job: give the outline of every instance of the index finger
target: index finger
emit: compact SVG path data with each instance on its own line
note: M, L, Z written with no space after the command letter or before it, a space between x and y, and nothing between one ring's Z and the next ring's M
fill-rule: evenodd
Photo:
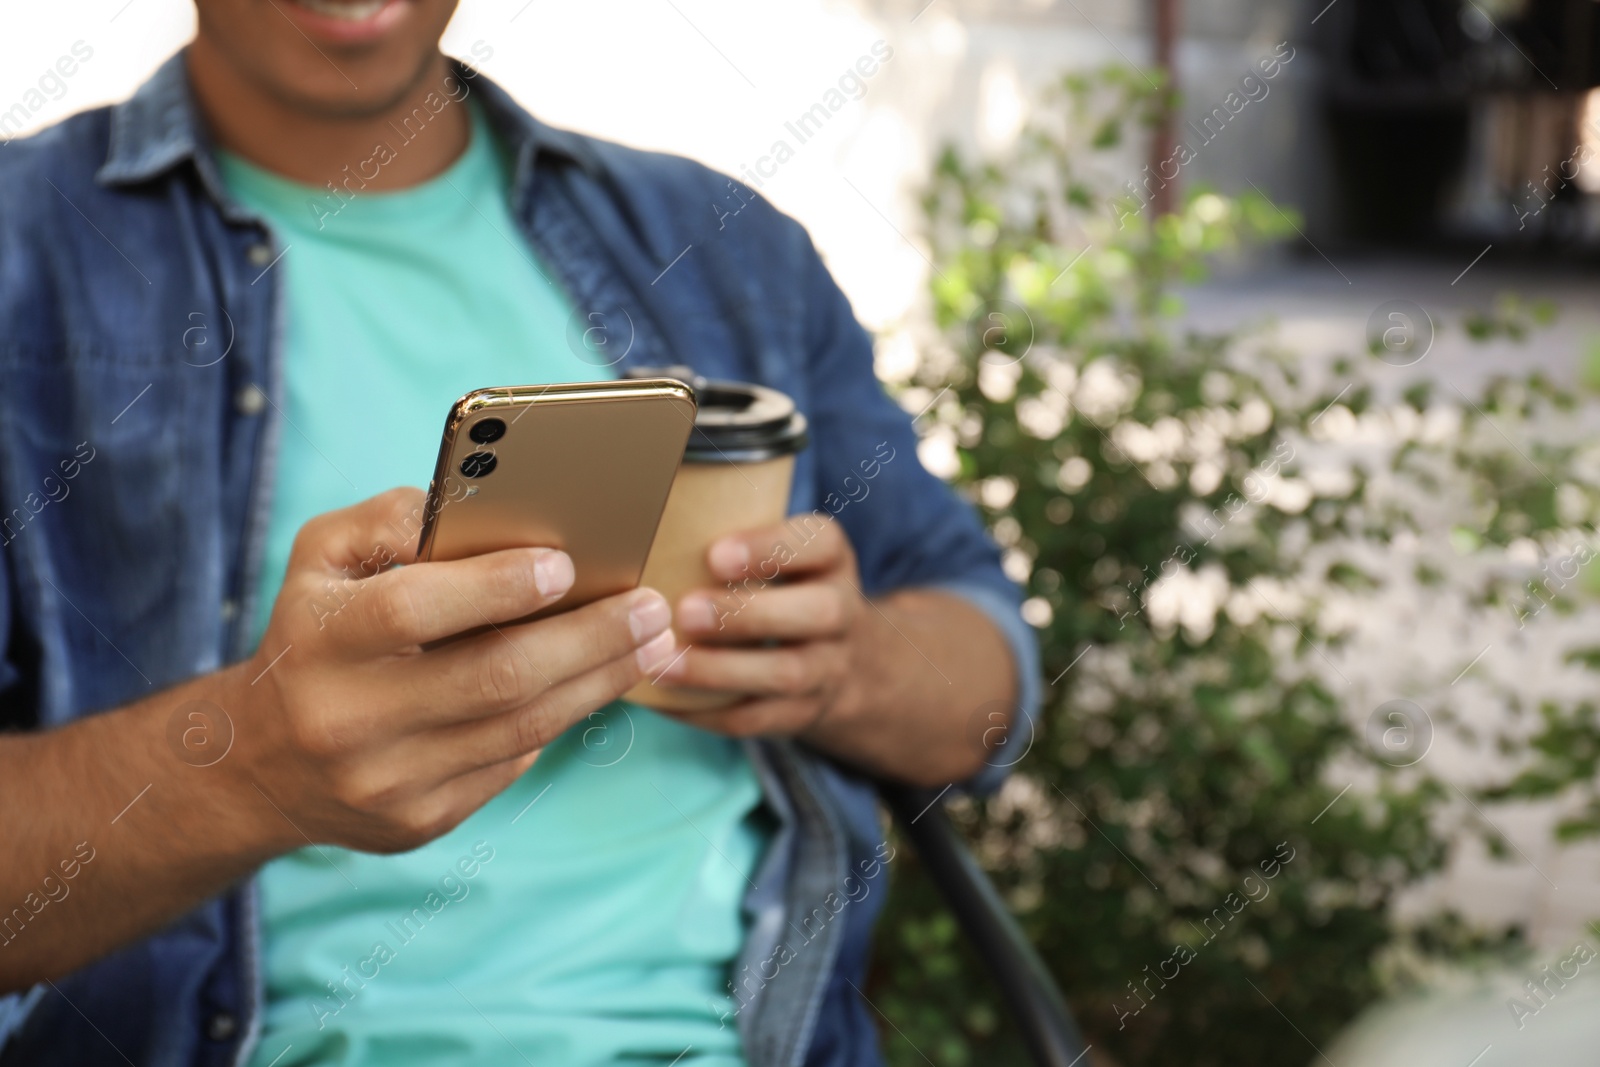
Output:
M419 646L484 627L514 622L555 602L571 588L574 575L572 561L563 551L545 548L513 548L457 560L414 563L349 585L351 625L339 629L338 639L347 648L358 653L381 653Z
M713 575L724 580L737 580L752 574L769 582L780 576L808 574L836 568L848 557L849 545L843 531L832 516L817 511L793 516L781 522L728 536L713 543L708 550L707 563Z
M345 508L321 514L307 521L298 531L293 544L288 565L291 572L309 566L355 578L371 577L394 564L408 564L416 559L417 534L425 515L425 494L419 489L402 487L388 491Z

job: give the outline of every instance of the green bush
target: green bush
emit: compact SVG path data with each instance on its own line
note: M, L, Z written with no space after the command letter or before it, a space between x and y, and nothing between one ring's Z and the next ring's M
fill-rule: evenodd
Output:
M1116 70L1063 80L1005 161L972 163L947 150L924 198L936 271L931 286L938 333L900 398L920 419L923 460L979 505L1029 599L1024 611L1042 641L1046 700L1031 750L999 797L953 805L959 824L1060 982L1097 1052L1131 1065L1300 1065L1420 956L1460 960L1515 943L1516 930L1476 931L1447 913L1397 931L1389 909L1397 894L1443 868L1463 796L1415 765L1430 724L1452 725L1449 706L1418 719L1395 709L1351 706L1337 655L1350 633L1325 607L1374 602L1391 580L1374 562L1396 536L1451 536L1459 554L1496 553L1515 540L1592 533L1593 483L1580 484L1582 519L1563 518L1557 491L1582 444L1517 447L1495 420L1534 422L1575 402L1538 379L1496 383L1464 406L1421 385L1387 400L1373 382L1421 341L1379 333L1373 350L1335 365L1332 385L1311 382L1299 360L1263 336L1211 335L1180 329L1174 286L1201 280L1214 257L1296 234L1297 220L1262 197L1193 193L1177 213L1154 221L1117 195L1115 153L1154 100L1142 77ZM912 858L897 871L870 995L890 1021L884 1048L895 1066L1023 1063L995 994ZM1595 711L1549 705L1525 775L1478 798L1561 794L1594 769L1600 744ZM1477 314L1465 326L1473 337L1518 336L1548 315L1515 302ZM1477 611L1507 611L1524 577L1507 571L1463 593ZM1375 419L1394 430L1388 443L1352 459L1340 436ZM1446 580L1423 563L1405 578L1422 589Z

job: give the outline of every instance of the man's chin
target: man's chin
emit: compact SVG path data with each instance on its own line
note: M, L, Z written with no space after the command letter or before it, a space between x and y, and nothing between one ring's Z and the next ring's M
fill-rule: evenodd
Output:
M393 64L385 64L364 77L354 70L356 84L347 83L341 78L296 79L288 83L269 81L263 88L282 105L305 116L326 121L360 121L384 116L399 107L419 86L437 71L442 78L447 62L440 53L432 52L421 56L410 77L396 80Z
M394 111L406 98L410 84L380 96L365 94L337 94L319 95L307 94L296 89L270 90L279 104L301 115L323 121L362 121L381 117Z
M199 0L199 32L192 48L205 52L218 81L245 82L286 109L312 119L357 121L380 116L396 107L420 82L442 67L437 41L455 8L448 0Z

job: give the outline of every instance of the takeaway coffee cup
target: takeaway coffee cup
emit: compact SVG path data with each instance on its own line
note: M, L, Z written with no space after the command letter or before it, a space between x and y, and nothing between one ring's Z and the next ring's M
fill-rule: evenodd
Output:
M675 606L680 597L694 589L726 590L726 583L712 576L705 560L710 545L724 536L780 521L786 516L795 457L808 443L807 422L790 397L779 391L759 385L697 378L684 368L636 369L629 376L676 377L694 384L699 404L695 425L669 495L640 583L660 591ZM672 710L708 710L733 704L738 698L725 693L652 685L648 680L627 693L625 698L646 706ZM726 594L731 605L759 591L741 588Z

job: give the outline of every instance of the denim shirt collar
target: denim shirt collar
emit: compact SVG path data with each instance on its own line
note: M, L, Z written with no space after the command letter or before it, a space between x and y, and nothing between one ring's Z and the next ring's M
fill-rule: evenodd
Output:
M188 161L194 165L209 196L229 215L239 219L244 214L226 193L214 162L214 141L199 109L187 74L185 49L171 56L131 98L111 108L109 147L106 160L96 173L96 180L109 187L147 182ZM542 155L548 154L577 164L594 175L602 170L598 157L583 137L539 122L514 102L508 93L472 67L451 58L452 71L481 95L485 112L514 162L513 189L523 194L530 188L533 169Z

